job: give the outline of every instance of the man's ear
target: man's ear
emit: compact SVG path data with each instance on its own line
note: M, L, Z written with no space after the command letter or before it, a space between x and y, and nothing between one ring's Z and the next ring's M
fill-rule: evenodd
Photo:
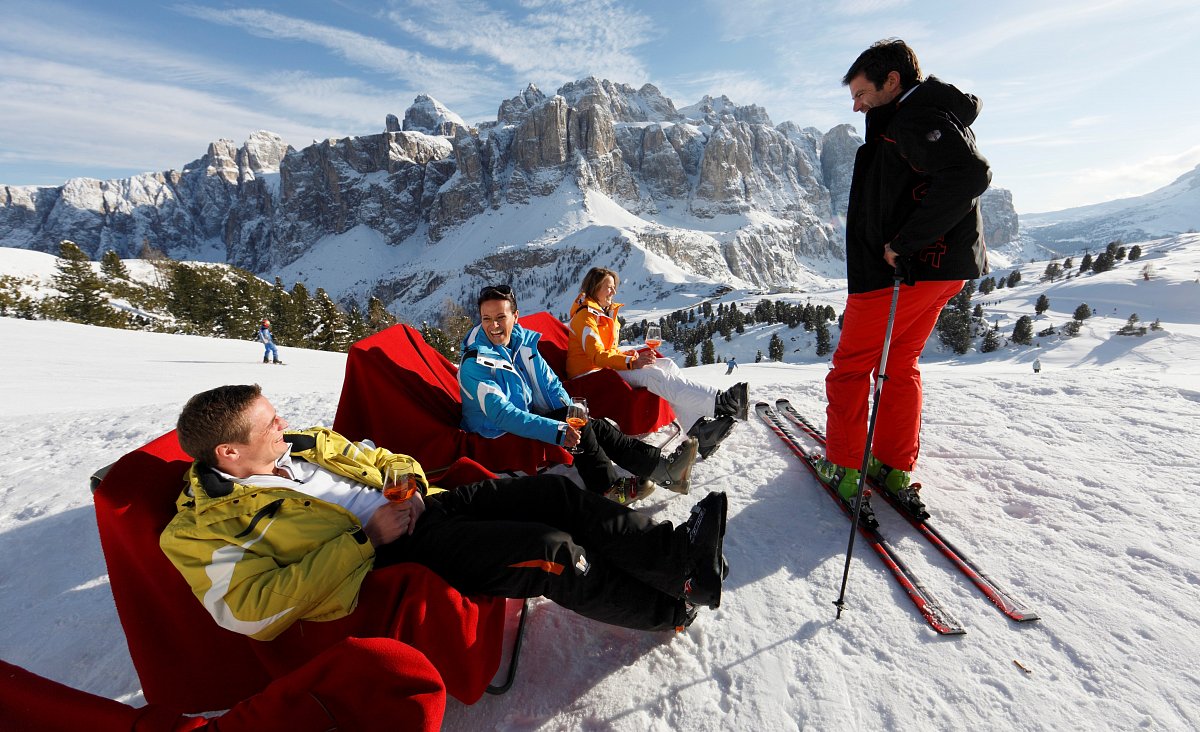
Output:
M240 453L237 447L230 443L221 443L215 449L215 455L218 467L225 465L236 463Z

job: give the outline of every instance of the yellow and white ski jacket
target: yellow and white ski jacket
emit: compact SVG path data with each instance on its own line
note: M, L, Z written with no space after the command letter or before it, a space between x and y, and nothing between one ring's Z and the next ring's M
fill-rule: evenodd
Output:
M374 550L357 518L348 510L289 488L252 486L229 480L210 468L194 462L185 477L185 487L177 501L178 512L160 536L160 546L191 587L198 599L221 627L261 640L272 640L297 620L325 621L344 617L355 609L360 584L373 564ZM309 461L334 473L380 489L389 470L417 475L422 493L430 490L420 465L412 458L364 443L354 443L326 428L316 428L284 435L291 446L291 458Z

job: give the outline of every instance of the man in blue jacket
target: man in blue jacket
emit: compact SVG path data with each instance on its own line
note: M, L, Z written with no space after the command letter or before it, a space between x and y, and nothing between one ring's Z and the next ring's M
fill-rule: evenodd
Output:
M669 457L657 447L632 439L606 420L591 420L579 431L564 421L571 399L556 374L538 352L539 333L522 328L517 322L519 315L515 296L510 286L485 286L478 297L480 323L464 337L462 363L458 374L463 406L462 428L493 439L507 433L578 450L573 462L587 490L607 496L623 504L647 497L659 483L678 493L688 493L690 471L698 448L696 438L689 438ZM613 462L637 477L618 479Z

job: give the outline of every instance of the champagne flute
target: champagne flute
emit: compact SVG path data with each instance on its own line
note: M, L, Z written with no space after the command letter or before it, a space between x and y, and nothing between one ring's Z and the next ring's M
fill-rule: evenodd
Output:
M589 411L586 399L577 397L573 399L572 404L567 407L566 418L566 423L581 433L589 418ZM576 446L568 449L571 454L580 454L580 448L578 444Z
M646 329L645 340L646 346L652 351L658 348L662 343L661 327L657 325L648 325Z

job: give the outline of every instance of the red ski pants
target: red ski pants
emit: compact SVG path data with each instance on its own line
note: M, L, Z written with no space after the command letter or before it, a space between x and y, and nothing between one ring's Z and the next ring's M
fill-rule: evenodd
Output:
M911 471L918 457L922 402L922 386L918 360L945 303L962 289L964 281L921 281L912 286L901 285L886 368L886 381L882 389L871 451L877 459L896 469ZM872 385L880 363L893 291L889 288L849 295L840 338L826 382L827 410L827 459L838 465L856 469L861 468L867 432Z

